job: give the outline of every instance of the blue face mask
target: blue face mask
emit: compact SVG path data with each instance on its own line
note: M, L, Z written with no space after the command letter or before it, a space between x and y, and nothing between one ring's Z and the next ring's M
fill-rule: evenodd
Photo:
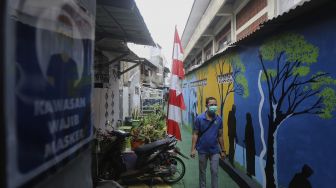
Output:
M208 108L210 112L215 113L217 112L218 106L209 106L209 108Z

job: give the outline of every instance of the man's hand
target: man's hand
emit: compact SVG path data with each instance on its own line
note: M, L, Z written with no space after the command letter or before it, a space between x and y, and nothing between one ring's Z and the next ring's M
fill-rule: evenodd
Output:
M225 151L221 151L220 155L222 160L224 160L226 156Z
M192 149L191 154L190 152L190 157L193 158L195 158L196 154L196 149Z

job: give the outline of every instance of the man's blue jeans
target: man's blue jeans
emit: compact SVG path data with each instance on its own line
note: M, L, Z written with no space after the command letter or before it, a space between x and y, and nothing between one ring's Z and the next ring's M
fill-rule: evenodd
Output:
M214 188L218 188L218 167L220 155L218 154L200 154L200 153L198 154L199 160L199 187L202 188L206 188L206 171L208 158L210 161L211 181L211 187Z

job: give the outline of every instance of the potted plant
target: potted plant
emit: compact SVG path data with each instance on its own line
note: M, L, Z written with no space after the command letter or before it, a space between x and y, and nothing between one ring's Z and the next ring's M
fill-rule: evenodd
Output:
M164 114L160 111L157 113L153 113L148 115L144 117L140 120L139 125L133 127L131 131L131 132L133 136L131 143L132 141L132 149L133 149L145 143L149 143L154 141L159 140L164 138L166 134L166 129L165 118Z

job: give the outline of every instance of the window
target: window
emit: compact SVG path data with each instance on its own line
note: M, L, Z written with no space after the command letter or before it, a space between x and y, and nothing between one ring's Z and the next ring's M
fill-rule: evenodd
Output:
M230 35L226 35L225 37L221 38L218 42L218 47L217 51L218 51L224 48L229 45L230 41Z
M219 51L227 46L231 41L231 22L229 22L216 36L216 40L218 44L217 47L216 51L218 52Z
M207 60L211 58L212 56L212 40L205 48L205 60Z
M202 60L202 54L201 52L198 56L197 54L196 61L196 65L197 65L201 64Z

